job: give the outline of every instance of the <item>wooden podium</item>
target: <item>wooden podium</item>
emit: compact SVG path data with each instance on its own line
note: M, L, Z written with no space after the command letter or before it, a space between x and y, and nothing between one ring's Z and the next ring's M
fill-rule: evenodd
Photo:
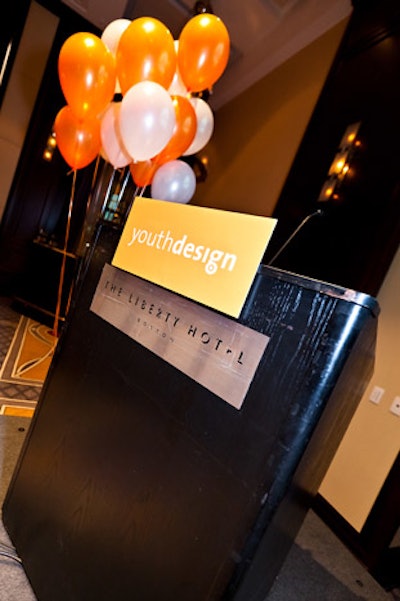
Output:
M110 263L120 234L109 226L100 227L46 382L3 506L3 521L39 601L125 601L132 598L142 601L263 601L276 577L373 371L379 308L375 299L361 293L261 266L238 321L218 315L234 329L238 324L268 337L268 342L240 409L234 407L199 382L95 313L91 307L104 266ZM171 305L178 313L183 303L194 315L205 308L169 292Z

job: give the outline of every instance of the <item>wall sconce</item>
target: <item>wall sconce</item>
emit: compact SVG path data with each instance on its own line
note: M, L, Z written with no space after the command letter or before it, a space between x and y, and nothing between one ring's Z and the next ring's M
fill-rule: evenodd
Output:
M55 132L51 132L46 142L46 145L42 155L44 160L48 162L52 160L55 148L56 148L56 136Z
M337 198L337 193L340 186L350 168L350 162L356 147L360 145L357 136L361 122L357 122L348 126L345 131L336 154L329 169L328 174L319 194L318 201L322 202Z

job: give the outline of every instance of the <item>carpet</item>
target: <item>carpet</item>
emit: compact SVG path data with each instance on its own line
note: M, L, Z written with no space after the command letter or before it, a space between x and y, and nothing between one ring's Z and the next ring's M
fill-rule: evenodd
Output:
M303 549L296 542L290 550L283 567L265 601L361 601L371 598L356 594L345 584L338 579L335 574L331 574L326 568L315 560L310 551Z
M42 386L51 362L57 340L52 334L50 328L26 316L22 316L13 310L10 303L2 299L0 306L0 414L27 417L32 416L38 400Z

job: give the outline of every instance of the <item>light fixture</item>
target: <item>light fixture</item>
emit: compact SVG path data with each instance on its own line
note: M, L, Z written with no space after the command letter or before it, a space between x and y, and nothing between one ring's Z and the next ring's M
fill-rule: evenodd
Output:
M347 149L353 147L357 142L357 136L361 123L362 122L357 122L352 124L347 127L340 143L340 148Z
M350 162L355 149L360 143L357 137L361 122L356 122L347 127L343 135L334 158L328 171L327 177L319 193L318 201L323 202L338 198L338 191L342 182L350 169Z
M56 136L55 132L52 131L48 137L47 139L45 148L42 156L45 161L49 162L52 160L55 148L56 148Z

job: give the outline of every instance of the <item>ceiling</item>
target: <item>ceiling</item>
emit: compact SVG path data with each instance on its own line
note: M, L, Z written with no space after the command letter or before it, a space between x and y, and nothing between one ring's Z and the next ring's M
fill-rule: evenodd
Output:
M215 110L239 94L350 14L352 9L351 0L245 0L211 0L212 11L221 18L230 33L231 51L228 66L221 78L216 82L210 102ZM112 0L61 0L68 6L102 30L112 21L121 17L132 19L142 16L158 17L169 29L176 40L183 26L194 13L195 0Z

